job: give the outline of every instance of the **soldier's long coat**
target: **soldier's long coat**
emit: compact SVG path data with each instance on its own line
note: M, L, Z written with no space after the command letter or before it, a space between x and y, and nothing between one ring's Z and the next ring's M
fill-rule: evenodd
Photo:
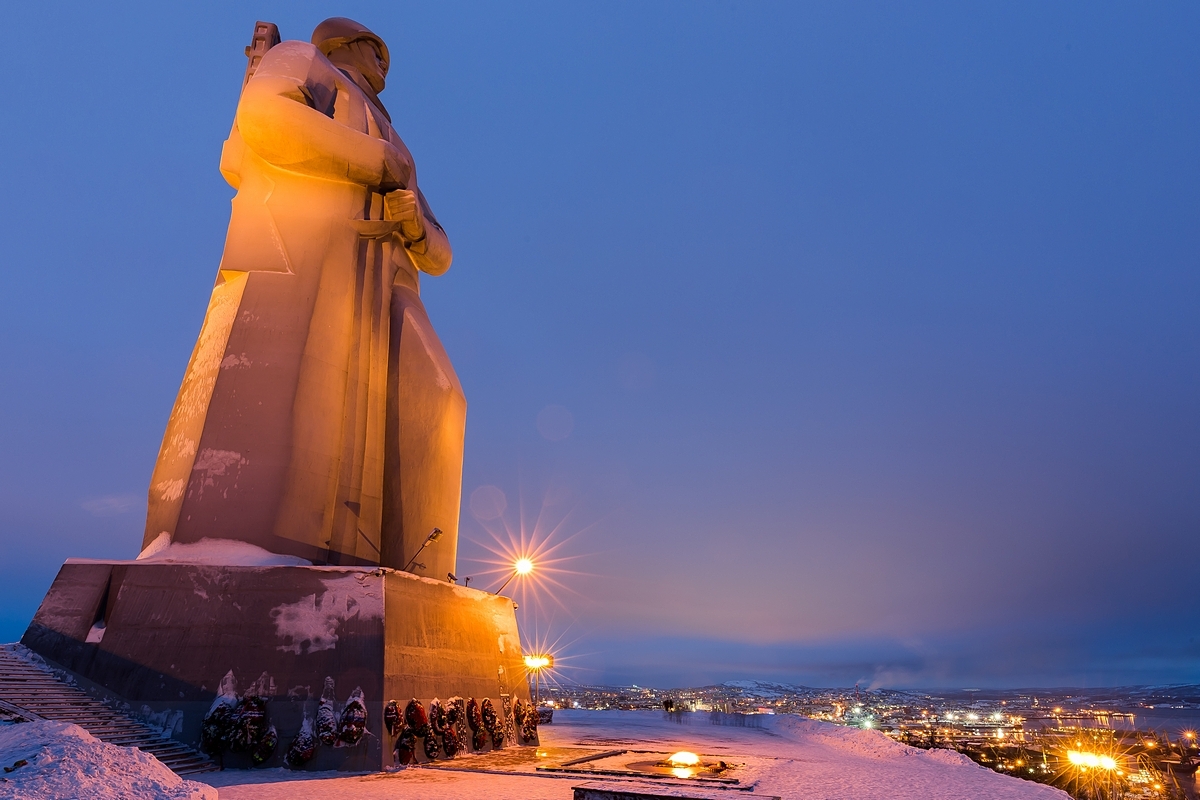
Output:
M237 190L217 282L163 441L150 488L145 541L192 543L204 538L235 539L321 563L404 565L435 526L447 535L421 555L425 574L441 578L454 569L466 403L458 378L430 324L418 294L418 269L437 274L449 267L451 249L422 196L428 234L421 254L407 249L384 214L380 193L386 143L408 153L381 106L310 44L292 41L271 48L243 90L234 127L222 153L222 173Z

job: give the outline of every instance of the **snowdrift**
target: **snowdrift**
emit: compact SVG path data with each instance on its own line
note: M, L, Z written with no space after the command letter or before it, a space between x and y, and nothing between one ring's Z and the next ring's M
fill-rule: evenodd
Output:
M208 785L180 778L152 755L133 748L120 747L102 742L77 725L63 722L40 721L0 725L0 765L6 770L0 773L0 800L61 800L68 798L101 800L218 800L218 792Z

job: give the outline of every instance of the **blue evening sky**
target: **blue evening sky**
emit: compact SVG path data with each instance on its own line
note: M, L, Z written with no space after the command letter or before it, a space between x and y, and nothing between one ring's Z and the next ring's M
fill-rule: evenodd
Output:
M1071 685L1195 681L1200 671L1200 147L1200 7L1193 3L323 3L22 3L8 8L0 60L7 78L0 142L0 375L0 642L18 638L65 557L133 558L141 543L146 484L216 274L232 193L216 169L246 64L242 50L258 17L303 40L324 16L356 17L388 40L394 63L383 98L416 159L422 186L456 248L452 271L422 284L426 302L469 399L460 572L486 587L488 529L521 527L561 543L554 585L517 587L527 635L557 642L571 680L672 686L748 677L832 685L938 686Z

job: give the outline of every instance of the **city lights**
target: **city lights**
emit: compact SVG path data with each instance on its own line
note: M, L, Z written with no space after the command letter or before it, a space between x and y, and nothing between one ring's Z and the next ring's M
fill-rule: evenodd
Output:
M853 689L814 689L762 683L735 682L696 688L664 690L637 686L613 687L572 684L547 687L547 702L561 708L638 710L665 709L668 715L712 712L743 717L748 728L762 714L793 714L882 733L894 740L917 748L955 750L988 770L1060 788L1079 800L1169 800L1178 796L1171 787L1184 776L1192 778L1200 746L1200 729L1181 729L1169 736L1144 730L1107 727L1122 713L1078 694L1070 698L1078 707L1067 709L1066 718L1050 714L1054 698L1010 691L1006 697L967 697L933 697L923 693L880 690L862 693ZM689 766L660 755L658 774L692 780L707 776L714 766L708 759ZM531 656L556 650L553 646L526 647Z
M1111 771L1117 769L1117 762L1112 758L1107 756L1084 751L1068 751L1067 755L1069 763L1082 768L1103 769Z
M817 689L737 682L697 688L664 690L636 686L620 687L557 685L547 690L548 701L560 708L617 709L665 709L668 714L717 712L742 716L749 727L756 714L795 714L877 732L917 748L955 750L982 766L1000 773L1058 787L1079 800L1170 800L1175 782L1195 774L1200 730L1180 729L1177 736L1105 727L1120 713L1078 695L1071 698L1080 707L1068 709L1066 719L1050 713L1049 697L1010 693L1006 703L997 698L968 698L972 704L964 707L961 697L932 697L924 694L882 690L861 695L853 689ZM706 775L713 765L705 762L689 765L662 758L658 773L691 780ZM527 647L531 655L554 651L554 647Z

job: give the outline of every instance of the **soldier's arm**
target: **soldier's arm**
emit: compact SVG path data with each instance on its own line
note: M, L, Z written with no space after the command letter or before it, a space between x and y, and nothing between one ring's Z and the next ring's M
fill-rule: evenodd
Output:
M448 239L443 228L438 222L421 190L417 188L417 196L424 223L424 239L419 242L411 243L408 248L417 267L422 271L435 276L445 273L451 265L452 253Z
M394 191L385 195L385 219L400 221L399 235L415 266L420 270L432 275L440 275L450 267L452 255L447 236L431 210L427 201L414 180L414 189Z
M283 169L323 178L346 181L373 187L385 182L385 163L392 148L384 141L356 131L334 120L331 116L336 89L331 76L312 75L320 70L313 62L314 47L300 43L287 42L272 48L264 57L256 72L244 89L237 111L237 126L246 145L266 161Z

